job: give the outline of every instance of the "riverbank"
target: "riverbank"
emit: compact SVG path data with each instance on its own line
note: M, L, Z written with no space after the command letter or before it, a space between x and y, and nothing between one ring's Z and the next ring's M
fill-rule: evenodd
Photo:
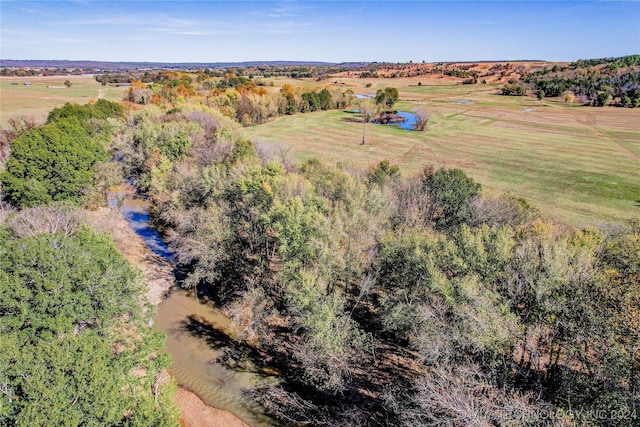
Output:
M149 302L156 306L161 302L174 286L173 267L170 262L152 252L141 237L133 231L127 222L118 211L111 208L101 208L91 212L91 224L98 232L107 232L112 236L121 254L133 265L143 272L144 280L148 287L146 297Z
M207 405L193 393L179 386L175 401L181 412L181 424L185 427L247 427L249 426L227 411L212 407Z
M148 287L146 298L150 303L157 306L174 286L173 268L170 262L155 254L146 246L142 238L133 231L127 222L118 211L111 208L101 208L90 212L88 222L96 231L110 233L119 250L130 263L142 271L144 280ZM228 411L208 406L192 392L179 386L175 402L181 413L180 423L184 427L246 427L247 425Z

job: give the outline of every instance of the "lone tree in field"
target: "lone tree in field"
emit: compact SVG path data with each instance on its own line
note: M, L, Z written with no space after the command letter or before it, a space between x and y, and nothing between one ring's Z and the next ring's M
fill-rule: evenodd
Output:
M68 89L69 88L73 85L72 84L70 80L65 80L64 83L64 87L65 85Z
M376 116L378 112L378 107L368 100L364 100L360 102L360 106L359 110L362 115L363 121L363 132L362 144L363 146L366 142L365 134L366 130L366 124L370 121Z
M416 107L418 108L414 109L414 113L416 116L416 122L415 126L416 130L420 131L424 131L430 119L430 116L426 109L422 107Z

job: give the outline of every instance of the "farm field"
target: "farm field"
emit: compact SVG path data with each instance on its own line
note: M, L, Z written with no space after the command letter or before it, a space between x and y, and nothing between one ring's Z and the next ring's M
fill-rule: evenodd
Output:
M419 87L419 78L403 79L363 79L343 78L332 81L330 87L336 90L352 89L356 93L375 93L376 89L392 85L400 90L400 102L394 107L399 110L410 111L418 105L424 106L432 117L425 133L402 130L391 126L370 124L366 126L367 145L361 145L363 126L359 116L349 111L330 111L281 117L269 123L246 129L247 135L256 142L282 145L300 162L315 157L331 163L348 162L364 167L386 158L398 164L405 175L416 173L427 163L440 167L459 167L482 184L488 192L508 192L526 199L548 216L566 223L582 226L611 221L621 221L640 216L640 110L610 107L600 108L569 105L557 99L538 100L532 97L508 97L497 95L499 88L493 85L448 85L446 81L429 82L423 77Z
M123 99L126 87L103 86L91 76L41 76L30 77L0 77L0 125L6 125L9 119L19 116L33 117L39 121L44 121L49 111L68 102L82 104L101 98L118 101ZM64 86L64 80L69 80L73 85L68 88ZM31 82L30 86L24 85L25 82Z

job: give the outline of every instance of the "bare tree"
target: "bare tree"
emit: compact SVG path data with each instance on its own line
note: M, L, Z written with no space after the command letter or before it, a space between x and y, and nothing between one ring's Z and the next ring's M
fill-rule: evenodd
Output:
M416 130L420 131L424 131L430 119L430 115L426 110L424 107L416 107L418 108L414 109L414 113L416 116L416 125L415 123Z
M43 233L53 234L57 232L69 236L74 235L81 226L83 215L81 211L71 206L61 204L50 206L39 206L22 211L17 215L7 220L9 227L16 236L23 237L28 237L36 234Z
M375 104L368 100L364 100L360 102L359 111L362 116L363 120L363 134L362 145L366 144L365 132L366 134L366 124L372 120L378 113L378 108Z

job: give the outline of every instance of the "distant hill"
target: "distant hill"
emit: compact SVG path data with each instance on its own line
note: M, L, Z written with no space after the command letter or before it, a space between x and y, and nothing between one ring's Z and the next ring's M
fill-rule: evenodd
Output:
M276 66L284 67L299 66L338 66L350 68L356 68L365 64L359 62L339 63L304 61L257 61L235 62L189 62L175 63L153 62L115 62L80 60L24 60L0 59L0 67L15 68L59 68L110 71L144 69L199 69L203 68L220 69L232 67L256 67L263 66L267 67Z

